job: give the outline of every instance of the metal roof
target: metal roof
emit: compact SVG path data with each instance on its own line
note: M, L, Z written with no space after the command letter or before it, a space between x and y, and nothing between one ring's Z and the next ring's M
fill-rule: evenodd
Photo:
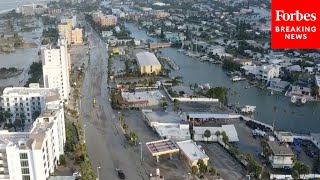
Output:
M161 66L161 65L157 58L153 53L147 52L141 52L136 54L138 64L140 65L138 66L153 66L157 65Z
M157 156L166 154L170 154L175 152L179 152L179 149L173 141L169 139L165 139L167 140L161 140L157 141L147 142L146 145L153 156Z

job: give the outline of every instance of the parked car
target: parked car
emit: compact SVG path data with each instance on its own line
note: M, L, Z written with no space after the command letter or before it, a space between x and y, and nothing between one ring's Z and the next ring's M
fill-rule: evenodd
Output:
M125 175L123 171L120 169L116 169L116 170L118 173L118 177L121 179L125 179Z

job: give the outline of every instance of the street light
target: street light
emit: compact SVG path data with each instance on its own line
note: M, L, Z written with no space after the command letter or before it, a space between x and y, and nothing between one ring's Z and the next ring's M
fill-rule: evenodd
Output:
M83 143L86 143L86 125L83 125L84 129L84 136L83 139L84 137Z
M100 177L99 172L99 171L101 168L99 165L97 168L97 179L95 180L99 180Z
M140 157L141 163L143 161L142 150L142 142L139 142L140 148Z

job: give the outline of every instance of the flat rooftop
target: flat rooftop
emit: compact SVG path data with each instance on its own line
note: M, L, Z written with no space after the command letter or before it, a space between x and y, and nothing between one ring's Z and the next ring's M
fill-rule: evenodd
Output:
M186 128L181 128L181 125L159 125L154 127L155 130L159 135L160 136L167 139L171 139L175 141L179 141L188 140L191 138L188 126L188 124Z
M146 117L147 117L150 122L167 123L180 123L182 121L186 121L185 113L180 115L176 112L171 112L173 111L168 112L162 111L157 111L147 112L145 111L144 113Z
M141 66L154 66L156 65L161 66L161 65L157 58L154 54L155 53L151 53L149 52L146 51L138 53L137 52L136 56L138 63Z
M279 135L284 136L292 136L294 135L290 132L279 132Z
M153 100L160 100L165 97L160 91L156 90L152 91L148 91L138 92L122 92L121 95L124 100L128 102L146 101Z
M188 158L191 161L202 159L209 159L209 158L204 152L204 151L199 148L192 140L189 140L185 141L177 142L177 144L179 148Z
M179 149L173 141L169 139L165 139L167 140L161 140L157 141L147 142L146 145L153 156L157 156L161 155L168 154L176 152L179 152Z
M24 132L10 132L7 130L0 130L0 144L6 145L9 146L16 146L21 149L40 149L42 146L43 140L44 140L46 136L46 132L51 129L54 124L54 122L49 122L41 121L43 119L40 119L41 122L36 121L32 124L30 126L26 126ZM43 117L43 116L47 117L51 116L55 116L55 113L50 115L46 113L48 113L49 112L44 112L38 117ZM18 145L22 142L23 142L24 146L22 146Z
M189 118L202 119L212 119L210 118L219 119L230 119L230 115L225 113L224 114L208 113L188 113L187 116L188 114Z
M234 125L223 125L219 127L215 127L199 126L194 126L193 129L194 130L196 135L203 135L206 130L209 130L213 136L218 130L221 134L224 131L228 137L229 138L229 142L238 142L239 140L238 135L236 129Z
M3 90L3 95L16 94L26 95L31 94L38 94L46 96L59 96L59 94L58 90L47 88L36 88L18 87L8 87Z
M286 143L282 143L275 141L268 141L267 143L271 150L274 155L281 156L287 155L290 156L294 156L294 154L292 150L290 148Z
M76 176L50 176L48 180L75 180Z

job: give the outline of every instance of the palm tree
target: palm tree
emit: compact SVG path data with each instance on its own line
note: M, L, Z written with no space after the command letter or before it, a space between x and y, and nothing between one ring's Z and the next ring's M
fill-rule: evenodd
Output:
M215 134L217 136L217 140L219 138L221 134L220 131L216 131Z
M222 137L222 142L223 140L224 144L226 144L230 141L229 140L228 136L227 136L225 131L224 131L221 133Z
M131 142L132 140L135 144L136 146L136 142L138 138L138 135L134 132L130 132L130 136Z
M126 133L128 129L129 128L127 124L123 124L123 128Z
M124 120L124 115L122 113L119 117L120 125L123 126Z
M204 136L205 137L207 138L207 144L208 142L208 138L211 137L211 131L207 129L206 131L205 129Z

